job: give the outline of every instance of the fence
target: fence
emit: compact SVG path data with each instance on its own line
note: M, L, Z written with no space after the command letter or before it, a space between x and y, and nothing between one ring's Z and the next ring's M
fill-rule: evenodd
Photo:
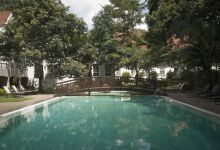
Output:
M164 87L161 82L158 84L156 80L152 80L141 78L134 78L116 77L92 77L88 78L79 78L72 80L64 82L61 82L57 84L57 91L60 92L76 92L84 89L101 88L106 88L125 87L150 89L154 89L158 88L162 89Z

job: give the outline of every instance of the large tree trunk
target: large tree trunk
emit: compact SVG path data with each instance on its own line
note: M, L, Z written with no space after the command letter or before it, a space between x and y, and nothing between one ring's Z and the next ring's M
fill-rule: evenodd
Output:
M140 86L138 84L139 72L140 70L137 68L135 69L136 73L135 77L136 85L136 86Z
M8 88L10 86L10 82L11 72L10 63L8 63L10 62L6 63L6 68L8 73L7 86Z
M88 66L88 77L92 77L92 65L91 62Z

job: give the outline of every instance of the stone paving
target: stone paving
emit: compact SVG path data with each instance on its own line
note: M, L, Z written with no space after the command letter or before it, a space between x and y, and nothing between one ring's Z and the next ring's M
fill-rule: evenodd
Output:
M20 108L26 107L34 104L39 103L43 101L45 101L49 99L51 99L55 96L52 94L39 94L37 95L31 95L25 96L23 97L30 98L32 99L30 100L29 100L18 102L8 102L0 103L0 115L1 115L8 112L19 109Z
M220 114L220 101L215 104L215 102L213 101L208 100L210 99L199 98L198 96L196 97L190 96L184 93L176 93L172 92L174 93L168 93L168 94L167 98L168 97L178 101L189 104L193 106L207 110L211 112L213 112L219 114Z

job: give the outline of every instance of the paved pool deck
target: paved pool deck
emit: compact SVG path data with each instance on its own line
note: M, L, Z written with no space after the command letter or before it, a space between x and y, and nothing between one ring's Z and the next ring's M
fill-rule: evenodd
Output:
M184 103L200 108L204 109L209 111L220 115L220 101L215 104L214 101L210 101L209 99L201 98L197 97L199 96L194 97L186 94L184 93L180 93L170 92L167 97Z
M196 97L190 97L186 94L182 93L169 92L167 97L184 103L189 104L196 107L204 109L217 114L220 114L220 103L219 101L216 105L214 102L207 101L207 100ZM35 104L48 100L54 98L55 95L51 94L40 94L36 95L32 95L26 96L24 97L31 98L31 100L28 100L20 102L10 102L0 103L0 115L22 108Z
M11 111L26 107L31 105L39 103L50 99L54 98L54 95L52 94L36 94L38 95L33 95L23 96L26 98L30 98L30 100L23 101L19 102L8 102L0 103L0 115L4 114L5 113L11 112Z

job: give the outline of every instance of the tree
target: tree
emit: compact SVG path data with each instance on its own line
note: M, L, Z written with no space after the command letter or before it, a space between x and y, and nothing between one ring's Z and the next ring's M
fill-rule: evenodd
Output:
M130 34L131 38L130 43L125 43L124 41L126 40L118 40L123 42L119 42L122 53L123 54L120 60L119 65L121 67L125 67L132 70L135 70L136 74L135 76L136 80L136 84L138 84L138 82L139 74L142 69L145 70L149 69L149 67L151 66L147 65L148 60L150 60L150 52L148 48L148 44L146 43L144 39L145 31L143 30L133 29L133 30ZM123 38L124 38L124 36L120 37ZM133 46L130 46L131 45Z
M189 69L194 69L203 71L206 78L210 78L211 67L217 63L219 63L220 41L220 37L218 33L220 30L220 25L219 12L220 2L212 0L193 0L195 1L187 0L188 1L182 0L177 1L169 0L165 1L157 0L149 0L148 3L149 13L147 14L146 21L149 26L149 31L146 36L147 41L151 44L151 47L158 47L161 54L161 58L165 58L165 61L169 61L183 66Z
M115 38L115 34L117 31L118 26L115 22L114 18L113 18L111 13L112 11L111 7L105 6L93 19L94 27L91 31L91 36L90 34L91 39L91 43L95 48L96 46L99 57L97 61L101 64L106 64L104 63L111 64L114 70L115 69L117 68L117 62L119 61L120 55L117 42Z
M92 64L96 61L98 61L98 52L97 48L92 45L89 40L88 40L86 44L80 48L78 53L78 57L81 61L82 63L86 65L87 71L87 75L88 77L92 77Z
M110 4L103 6L103 9L93 18L94 24L94 28L91 33L93 38L92 39L93 43L99 48L99 53L102 57L102 62L107 62L114 66L114 70L120 67L127 62L129 56L132 56L126 54L128 49L133 49L132 43L132 39L131 35L133 30L136 25L142 22L144 5L140 0L120 0L122 1L114 0L110 0ZM124 37L119 37L120 34ZM127 56L124 59L123 56ZM126 63L127 66L130 63ZM132 50L129 52L133 53ZM120 64L120 59L122 61Z
M12 10L13 14L13 20L9 23L3 36L3 46L6 51L3 55L8 59L12 59L17 62L23 62L19 64L21 64L25 67L34 65L38 68L36 74L39 79L39 89L42 90L43 73L42 70L42 62L45 60L49 64L52 71L63 71L62 67L63 65L73 63L72 67L78 66L74 68L78 69L79 66L75 65L77 50L82 46L84 41L86 28L83 20L76 17L75 15L67 13L67 8L58 0L40 0L38 1L30 0L17 1ZM10 58L7 56L11 56Z

